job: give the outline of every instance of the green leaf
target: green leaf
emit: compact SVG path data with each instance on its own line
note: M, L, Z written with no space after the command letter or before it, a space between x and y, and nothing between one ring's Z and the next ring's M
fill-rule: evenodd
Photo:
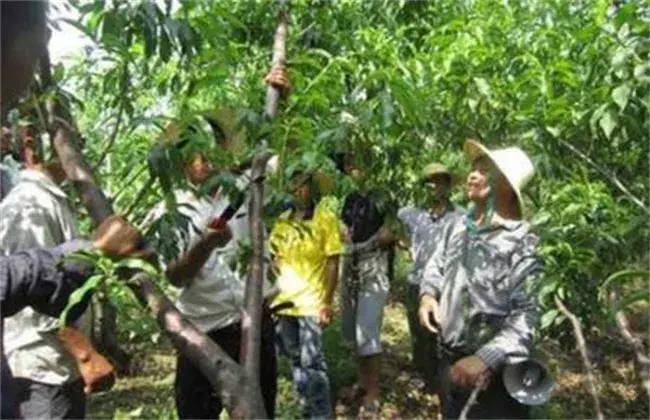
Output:
M559 314L560 313L558 309L552 309L543 314L541 318L540 325L541 323L540 328L543 330L550 326L554 321Z
M615 117L611 111L606 111L603 115L599 121L599 125L605 134L606 138L610 138L612 133L616 127L617 123Z
M553 137L557 138L559 137L561 133L561 129L557 127L549 126L547 126L546 129Z
M612 92L612 98L619 107L622 112L625 108L629 99L631 91L629 85L623 84L616 88Z
M478 90L480 94L484 96L489 97L491 92L490 86L484 78L476 77L473 79L476 85Z
M65 308L62 312L59 318L59 324L62 329L66 324L67 317L69 312L73 307L81 302L85 298L87 294L93 291L106 277L102 274L98 274L90 277L83 285L83 286L73 292L70 296L67 304Z
M638 269L631 269L627 270L622 270L615 273L610 276L601 284L600 288L604 289L613 287L618 285L625 280L634 279L641 277L645 277L646 279L650 280L650 271L646 270Z
M70 254L68 254L64 257L64 261L70 261L77 262L90 265L95 265L100 258L102 258L102 254L100 252L91 250L81 250Z
M161 275L161 273L156 267L144 260L137 258L129 258L122 260L116 264L116 268L128 268L132 269L141 270L154 277L157 277Z
M632 293L626 296L621 300L620 305L620 310L625 310L631 305L639 301L643 301L650 302L650 290L640 290Z

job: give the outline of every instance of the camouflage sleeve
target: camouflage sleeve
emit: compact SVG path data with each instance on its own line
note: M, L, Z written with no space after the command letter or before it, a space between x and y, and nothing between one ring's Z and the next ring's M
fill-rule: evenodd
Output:
M510 313L506 318L502 328L493 339L479 349L476 353L488 366L494 370L500 367L511 356L524 357L528 356L532 346L534 334L538 324L539 318L537 299L535 291L538 280L543 270L543 264L536 250L538 241L534 235L527 235L523 240L523 247L513 258L512 269L510 279L511 283L510 292Z

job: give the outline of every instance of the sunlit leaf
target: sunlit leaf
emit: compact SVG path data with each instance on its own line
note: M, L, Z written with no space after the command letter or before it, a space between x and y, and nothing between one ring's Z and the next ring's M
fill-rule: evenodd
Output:
M612 98L619 107L622 112L627 105L628 101L631 91L630 87L626 84L624 84L619 86L612 91Z

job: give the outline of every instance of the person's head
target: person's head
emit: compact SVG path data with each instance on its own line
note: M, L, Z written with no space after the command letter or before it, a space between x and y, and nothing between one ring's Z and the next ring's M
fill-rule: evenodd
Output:
M517 206L517 199L514 191L505 177L494 164L487 155L482 155L472 161L472 168L467 178L466 189L467 195L470 200L476 203L483 204L487 201L491 193L494 193L495 200L499 202L505 202Z
M467 178L466 185L466 191L468 198L478 206L485 206L492 197L496 206L504 215L520 219L523 215L523 202L521 191L534 175L534 168L530 159L522 150L516 147L494 150L490 150L475 140L467 140L465 147L466 154L472 161L472 168Z
M343 159L343 172L350 177L354 179L357 179L361 177L363 173L356 160L354 155L348 152L344 154Z
M201 186L210 175L214 168L212 164L204 154L199 152L196 152L189 155L185 163L185 173L189 181L196 186Z
M318 193L318 187L311 172L295 171L290 179L288 188L293 200L294 204L307 205L312 204L317 201Z
M431 204L446 204L448 201L454 179L454 176L448 168L439 163L431 163L424 168L421 179L428 191L428 202Z
M40 0L4 0L0 2L1 70L0 81L1 79L0 110L5 113L6 105L17 99L26 89L32 80L38 59L46 47L47 41L46 10L48 2Z
M66 175L64 171L61 163L58 158L47 153L43 137L30 126L21 126L18 131L19 141L20 142L19 149L20 161L24 164L25 168L36 170L46 173L55 183L60 184L66 179Z

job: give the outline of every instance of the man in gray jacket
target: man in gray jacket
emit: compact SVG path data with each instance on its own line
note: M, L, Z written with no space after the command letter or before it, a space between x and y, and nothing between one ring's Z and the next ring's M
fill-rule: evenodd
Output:
M521 190L533 176L534 168L529 158L521 149L513 147L491 151L475 140L468 140L465 145L465 153L472 162L472 169L467 179L466 190L472 205L467 216L453 227L447 246L435 252L426 267L420 291L419 319L423 326L433 332L440 332L443 353L439 369L441 379L443 414L444 418L458 418L473 389L479 387L483 388L468 414L468 418L526 418L529 410L508 395L501 378L503 368L510 358L527 356L532 345L534 332L538 322L537 300L532 290L543 267L537 252L538 240L528 223L521 220L524 212Z
M409 247L411 256L413 260L413 267L408 277L407 296L406 300L408 324L411 336L413 365L423 377L427 392L437 392L437 366L438 360L437 337L421 325L418 320L418 310L420 285L426 265L436 249L445 246L452 226L464 216L464 211L451 202L449 196L453 185L459 177L454 174L445 166L439 163L431 163L423 169L420 179L427 189L426 206L420 207L410 206L401 208L397 214L404 228L401 240Z

